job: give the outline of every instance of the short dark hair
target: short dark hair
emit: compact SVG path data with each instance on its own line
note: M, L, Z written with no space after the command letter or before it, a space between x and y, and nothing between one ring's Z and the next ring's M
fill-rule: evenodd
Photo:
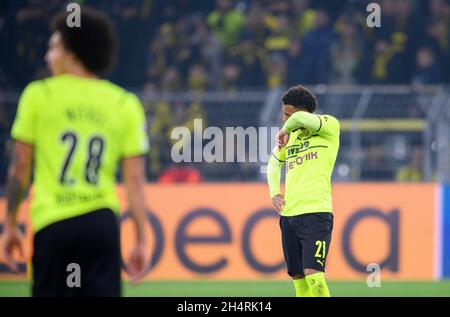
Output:
M308 89L301 85L291 87L288 91L284 93L282 101L284 105L291 105L297 108L305 109L307 111L311 113L315 112L317 108L317 101L315 97Z
M70 12L62 12L54 16L52 20L51 27L53 32L60 32L63 44L65 48L73 53L81 62L87 70L97 75L103 75L112 68L116 61L117 47L117 39L113 24L106 14L90 8L82 7L80 17L81 27L69 27L67 24L67 18Z

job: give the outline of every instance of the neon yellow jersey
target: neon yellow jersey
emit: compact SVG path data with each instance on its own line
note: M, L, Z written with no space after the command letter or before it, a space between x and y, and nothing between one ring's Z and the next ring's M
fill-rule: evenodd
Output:
M135 95L105 80L88 79L69 75L60 75L45 80L35 81L28 85L21 96L15 121L12 128L12 139L34 146L34 182L31 209L31 222L35 232L55 222L81 215L102 208L110 208L117 213L119 206L115 188L117 167L121 158L143 155L149 150L145 124L145 117L141 103Z
M332 212L331 181L331 176L339 148L339 123L337 119L329 115L317 115L304 112L297 112L295 117L289 122L292 126L292 121L298 120L297 125L303 126L292 131L283 127L286 131L290 132L289 142L281 151L272 153L278 160L285 163L286 174L285 185L285 205L281 213L282 216L294 216L302 214L320 212Z

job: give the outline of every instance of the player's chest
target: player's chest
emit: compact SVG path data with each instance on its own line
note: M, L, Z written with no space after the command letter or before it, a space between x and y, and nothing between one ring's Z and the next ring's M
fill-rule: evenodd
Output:
M308 165L319 158L321 149L327 147L326 141L317 134L310 133L309 131L303 130L291 134L290 139L286 147L286 173L293 169L301 168Z
M307 152L311 148L319 144L320 142L320 138L318 134L313 134L307 130L301 130L291 133L289 141L286 146L286 159L296 157L301 154Z

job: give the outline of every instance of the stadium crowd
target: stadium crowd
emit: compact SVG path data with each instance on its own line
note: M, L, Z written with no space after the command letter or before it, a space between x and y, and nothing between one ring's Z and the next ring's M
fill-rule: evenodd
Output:
M108 13L115 22L120 44L117 65L109 77L112 81L136 91L153 92L201 91L217 90L229 92L241 90L265 90L297 84L433 84L450 82L450 0L381 0L381 28L369 28L366 24L368 0L214 0L79 0L74 2L94 7ZM50 32L48 24L52 15L65 7L71 1L55 0L0 1L0 90L19 91L30 81L49 75L44 59ZM199 100L184 107L163 102L144 105L149 118L152 149L149 159L150 175L164 181L178 178L200 182L202 177L192 165L179 170L167 163L171 146L168 134L172 127L178 125L191 126L193 118L207 118ZM0 120L1 148L7 150L7 138L12 118L0 95ZM237 164L230 179L254 179L258 173L247 165ZM3 178L6 162L1 155L0 169ZM397 178L408 180L408 171L402 171ZM374 166L385 166L380 159ZM385 179L396 178L391 172ZM377 177L384 174L376 172Z
M381 28L368 28L366 24L368 0L311 1L307 0L203 0L199 1L179 0L83 0L77 2L99 8L109 13L116 23L121 45L117 68L110 77L116 82L131 88L169 91L218 89L227 91L254 88L270 88L298 83L312 84L321 83L372 83L395 84L421 83L430 84L450 81L450 4L448 0L381 0ZM7 87L22 87L31 80L46 75L46 70L42 57L46 49L49 30L45 22L68 2L60 0L19 0L0 3L0 37L3 44L1 49L0 84Z

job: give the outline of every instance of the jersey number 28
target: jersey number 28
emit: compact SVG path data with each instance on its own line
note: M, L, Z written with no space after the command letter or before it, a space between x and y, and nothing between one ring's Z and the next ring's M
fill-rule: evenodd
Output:
M98 184L98 174L101 164L101 160L103 152L104 146L104 140L99 136L93 136L89 138L88 145L88 155L85 166L85 180L89 183L94 185ZM67 176L67 172L71 163L74 154L78 143L78 139L75 133L71 132L66 132L61 135L61 142L69 144L69 149L64 162L63 166L61 170L59 179L62 184L66 185L70 185L74 184L75 180Z

